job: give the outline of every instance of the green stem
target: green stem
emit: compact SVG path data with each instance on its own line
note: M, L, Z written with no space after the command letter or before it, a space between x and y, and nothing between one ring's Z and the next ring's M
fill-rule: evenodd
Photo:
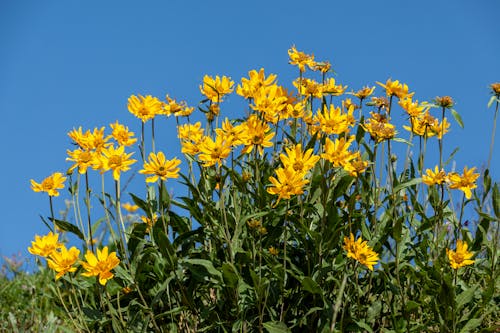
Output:
M490 146L489 155L487 166L488 171L490 169L490 165L493 152L494 141L496 129L496 125L498 112L499 108L499 103L498 99L497 99L495 112L493 124L493 128L492 133Z
M85 175L86 191L86 197L85 201L87 210L87 215L88 219L87 220L88 223L89 241L92 252L94 252L93 239L92 227L91 220L90 196L90 191L88 178L88 174L86 171Z

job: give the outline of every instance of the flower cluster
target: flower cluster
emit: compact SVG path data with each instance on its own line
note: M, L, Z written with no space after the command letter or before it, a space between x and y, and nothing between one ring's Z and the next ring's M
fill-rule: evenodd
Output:
M438 170L438 166L435 166L434 170L428 169L426 170L426 174L422 176L422 181L429 186L433 185L437 185L448 184L450 189L458 189L464 192L464 196L469 200L472 194L472 189L477 188L476 181L479 177L479 174L474 172L476 168L474 167L469 169L465 166L461 175L459 173L453 172L446 174L444 170Z

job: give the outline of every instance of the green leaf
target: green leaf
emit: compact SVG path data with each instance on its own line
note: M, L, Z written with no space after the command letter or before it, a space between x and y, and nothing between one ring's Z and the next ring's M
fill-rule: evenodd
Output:
M493 189L493 193L492 196L493 202L492 202L495 215L498 218L500 218L500 195L497 182L496 184L495 182Z
M363 321L359 320L361 321L355 321L355 322L358 327L363 329L367 331L365 332L373 332L372 328L367 324Z
M470 320L469 320L460 331L460 333L466 333L470 332L480 326L482 322L482 319L478 318L474 318Z
M67 231L74 234L82 240L85 241L85 238L83 234L78 227L66 221L59 220L57 219L49 218L51 221L55 223L57 227L65 231Z
M270 333L291 333L291 330L289 329L285 323L276 321L271 321L263 324L264 328Z
M134 203L138 206L145 212L147 213L149 211L149 207L147 203L135 195L131 193L129 193Z
M204 259L186 259L182 262L187 264L192 267L193 266L201 266L205 268L208 273L214 277L215 277L222 281L223 280L222 273L216 269L211 261Z
M401 138L398 138L396 137L392 139L392 141L397 142L404 143L410 146L413 146L413 144L409 141L405 139Z
M496 97L494 94L493 97L492 95L488 103L487 107L490 108L492 104L496 101L499 102L499 101Z
M456 110L452 109L450 109L452 115L458 124L461 128L464 128L464 125L460 115L459 114Z
M307 291L313 294L317 294L321 295L324 293L319 285L319 284L310 277L305 277L302 281L302 288Z
M462 309L461 308L472 300L474 296L474 294L477 288L476 286L469 288L461 293L456 297L457 307L458 310Z
M233 264L228 263L224 263L222 266L222 272L224 280L224 281L228 286L233 288L237 285L239 278L237 272Z
M396 193L405 188L418 184L422 182L422 178L415 178L406 182L399 184L394 188L394 192Z

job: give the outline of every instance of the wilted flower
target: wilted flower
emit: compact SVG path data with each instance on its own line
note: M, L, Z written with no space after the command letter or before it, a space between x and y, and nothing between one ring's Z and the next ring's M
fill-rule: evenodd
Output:
M434 101L436 105L441 106L439 107L447 108L449 109L453 107L454 103L453 99L449 96L444 96L440 97L436 97Z

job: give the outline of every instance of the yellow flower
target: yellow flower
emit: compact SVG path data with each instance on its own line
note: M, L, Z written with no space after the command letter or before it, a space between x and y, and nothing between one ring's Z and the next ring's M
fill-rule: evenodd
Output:
M155 182L160 178L163 181L167 180L167 178L178 178L178 174L180 170L179 165L182 162L178 159L174 157L171 161L166 159L164 153L160 151L156 154L151 152L148 157L148 162L144 162L143 169L139 171L140 174L153 175L146 178L146 182L150 183Z
M332 163L336 167L345 166L350 160L354 158L354 154L348 151L349 147L354 140L356 136L352 135L347 140L343 137L332 142L329 138L326 138L324 148L324 153L320 154L322 158L327 160Z
M403 99L400 99L398 103L407 113L410 117L417 117L421 115L425 108L424 106L419 105L418 101L413 102L411 97L407 97Z
M237 146L242 144L241 136L244 131L244 126L241 124L234 126L228 118L225 118L220 128L216 129L217 136L220 136L232 146Z
M354 239L354 235L351 233L349 237L344 237L344 244L343 248L347 251L348 258L351 258L366 266L369 269L373 271L373 266L377 264L379 257L377 253L373 251L369 245L367 245L367 241L363 241L361 237L356 240Z
M429 110L426 110L425 112L416 117L410 117L411 126L403 126L406 130L411 131L416 135L428 138L436 135L436 131L432 131L431 129L434 125L434 129L439 123L438 119L430 115ZM449 128L449 123L448 126Z
M403 98L410 97L410 98L415 94L413 93L409 93L408 85L400 83L398 80L394 81L390 79L388 79L385 84L379 82L375 82L378 84L383 87L386 91L386 95L389 97L392 96L396 96L400 99L405 99Z
M471 190L478 186L474 183L480 175L474 172L476 168L474 167L470 169L464 167L462 175L454 172L448 174L448 180L450 183L449 187L452 189L458 189L464 192L466 198L470 200L471 194Z
M287 114L288 112L288 117L290 117L295 119L299 119L304 117L305 113L305 103L303 102L297 102L295 103L287 103L286 107Z
M99 276L99 282L101 285L105 285L109 279L113 278L114 274L110 271L117 266L120 262L116 255L116 252L112 252L108 254L108 247L106 246L102 250L97 249L97 257L89 249L85 255L86 262L82 261L81 264L87 272L82 273L83 276L91 277L92 276Z
M248 72L249 78L241 78L241 85L238 85L236 91L237 94L242 96L247 99L254 98L254 94L262 87L265 87L273 85L277 77L275 74L270 74L266 79L264 72L264 68L261 68L258 73L255 69Z
M216 76L215 79L211 76L205 75L203 79L203 85L200 85L200 89L201 93L214 103L218 103L222 101L222 97L232 92L234 83L229 77L223 76L222 77Z
M88 167L91 167L93 163L93 158L94 152L87 150L83 150L79 148L73 151L67 150L68 158L66 158L67 161L71 161L76 162L68 169L71 171L78 167L79 174L86 174Z
M304 174L314 167L315 163L321 158L317 155L313 155L313 149L311 148L304 152L302 150L302 144L298 144L290 148L286 148L286 154L280 154L280 159L282 162L285 169L290 168L294 170L298 173Z
M279 252L277 249L272 246L271 245L268 250L271 255L276 256L280 253Z
M347 88L347 86L337 85L335 84L336 82L334 78L328 78L322 86L322 90L324 94L327 94L335 96L339 96L343 94Z
M68 272L75 272L77 268L73 266L78 259L80 252L77 248L73 246L68 250L63 244L59 251L53 251L47 260L48 266L53 270L57 272L55 279L57 280Z
M435 166L435 168L433 172L430 168L426 170L426 175L422 175L422 181L426 184L430 186L435 184L439 185L445 183L446 179L447 179L446 174L444 170L438 171L438 166Z
M306 78L297 78L294 82L293 80L293 84L297 89L299 94L303 96L312 96L318 98L322 98L324 90L323 91L324 86L321 84L312 79Z
M375 89L375 86L371 87L365 86L363 88L352 94L357 97L361 100L365 99L371 95L372 95Z
M123 203L122 206L124 209L130 213L132 213L136 212L139 208L140 207L134 204L131 204L127 202L125 203Z
M442 139L444 134L448 133L449 132L450 124L447 120L446 116L440 124L437 120L433 123L431 125L429 129L430 133L432 136L436 136L438 139Z
M200 123L199 121L194 124L188 124L180 125L177 127L178 133L178 138L182 140L190 140L197 143L197 142L201 141L204 131L202 127L201 129L201 121Z
M243 127L244 130L241 136L242 142L245 146L242 151L243 154L250 153L254 148L258 150L261 156L263 155L263 148L273 146L271 139L274 137L275 133L270 131L269 125L258 119L258 117L253 113L244 124Z
M113 124L109 124L112 129L112 136L120 146L130 146L137 142L137 138L133 138L134 134L133 132L129 131L128 127L118 123L118 121L117 121Z
M368 161L363 160L360 153L356 151L356 154L355 152L352 159L351 159L343 166L345 171L347 171L351 176L355 177L359 177L361 173L365 172L368 166Z
M154 225L157 221L158 220L158 216L155 212L151 218L150 218L146 216L141 216L141 220L147 225L146 229L146 233L150 233Z
M269 122L276 123L280 119L285 118L281 116L284 110L286 111L286 105L288 98L282 94L282 91L279 86L275 85L270 85L272 86L262 87L254 93L253 105L250 105L252 109L260 112L264 115L264 119Z
M314 60L314 56L313 54L309 55L304 53L304 52L297 51L296 47L292 45L292 48L288 50L289 59L289 63L293 65L295 65L299 67L300 72L305 72L305 66L307 65L310 69L314 69L316 63Z
M331 66L330 62L326 61L322 62L315 62L313 70L315 71L319 71L324 74L330 71L331 70Z
M218 164L218 165L222 164L222 160L228 157L231 151L231 142L225 140L222 135L216 135L215 141L208 137L204 138L199 145L199 160L203 162L205 167L214 166L212 165Z
M59 196L58 190L64 188L64 182L66 179L61 172L56 172L43 180L40 184L31 179L31 187L34 192L47 192L49 196L55 196L55 197Z
M35 235L35 241L31 242L32 246L27 249L31 254L36 255L43 257L47 257L53 252L57 249L62 247L64 245L58 242L58 233L54 234L51 230L46 236L41 236Z
M321 131L328 135L333 134L340 134L349 132L349 127L353 126L355 122L355 119L353 115L354 107L350 108L347 113L342 112L341 107L336 107L332 104L328 107L325 105L321 113L319 109L313 120L320 125Z
M372 139L376 141L377 143L381 142L385 140L392 139L396 134L395 126L389 123L388 122L387 118L375 112L371 112L372 117L365 121L365 123L361 125L370 135Z
M268 177L273 186L267 188L267 192L274 195L278 195L278 199L276 205L282 199L290 199L292 195L298 195L303 193L303 187L310 182L303 178L303 174L297 172L293 169L289 168L287 169L281 168L276 169L277 180L274 176Z
M113 145L109 147L103 150L100 155L94 155L93 168L98 169L103 173L109 170L113 170L113 176L114 180L118 181L120 177L120 173L130 170L130 166L137 161L130 158L133 153L126 154L123 146L119 146L116 150Z
M163 114L162 106L162 102L157 98L150 95L144 96L140 95L136 96L135 95L131 95L128 100L128 109L132 114L138 118L143 122L147 122L149 120L154 118L158 114Z
M90 139L90 131L88 130L84 133L83 133L81 125L78 129L73 129L72 131L68 132L68 135L74 142L76 144L82 149L85 150L89 150L91 149L89 141Z
M492 91L491 91L493 95L497 95L495 96L500 97L500 82L498 82L490 84L490 87Z
M475 260L471 260L473 253L468 251L468 247L467 243L461 240L457 240L456 251L450 249L446 249L447 254L450 264L453 269L457 269L464 266L473 264Z
M105 137L104 132L105 128L101 127L100 129L96 128L94 128L93 132L89 132L88 137L88 149L90 150L94 150L97 152L99 152L106 147L110 145L110 144L106 142L109 140L109 136Z

